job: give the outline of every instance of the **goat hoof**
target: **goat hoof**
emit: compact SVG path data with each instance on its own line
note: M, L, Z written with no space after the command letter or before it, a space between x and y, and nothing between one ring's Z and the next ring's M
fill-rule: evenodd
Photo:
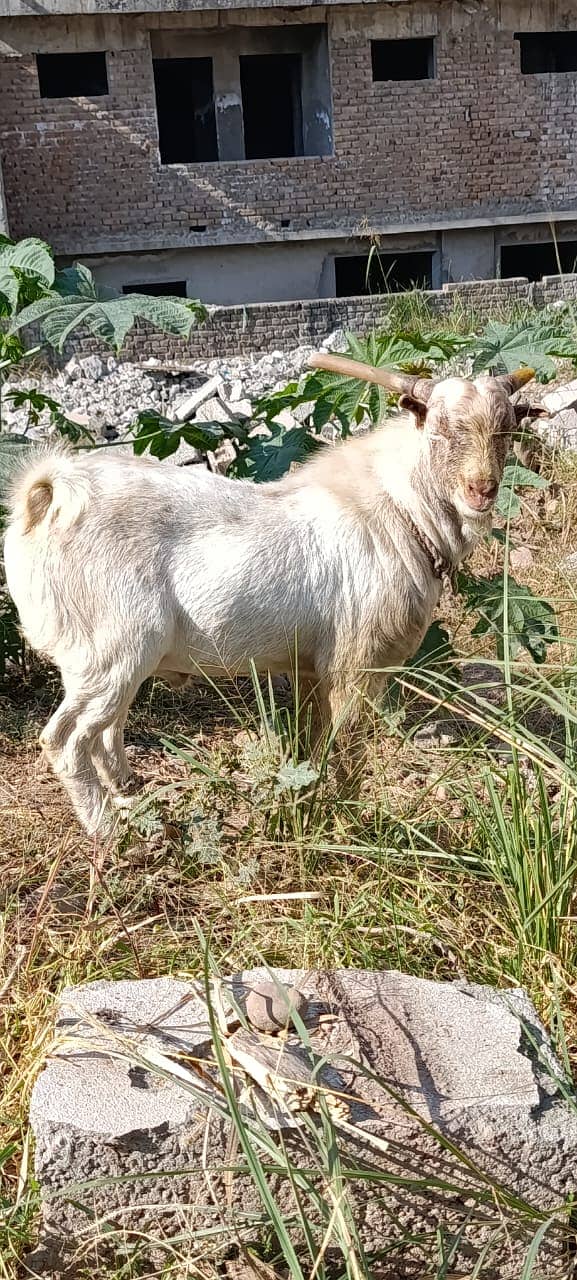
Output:
M111 802L115 809L125 813L127 813L135 807L138 801L137 795L117 792L111 796Z

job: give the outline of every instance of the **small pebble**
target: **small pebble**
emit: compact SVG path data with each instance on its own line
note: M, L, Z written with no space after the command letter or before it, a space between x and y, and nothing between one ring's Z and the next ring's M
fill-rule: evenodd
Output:
M305 1015L308 1007L307 999L297 988L283 985L281 990L274 982L263 982L249 991L245 1001L245 1010L247 1021L257 1031L272 1034L292 1025L290 1012L293 1008L302 1019Z

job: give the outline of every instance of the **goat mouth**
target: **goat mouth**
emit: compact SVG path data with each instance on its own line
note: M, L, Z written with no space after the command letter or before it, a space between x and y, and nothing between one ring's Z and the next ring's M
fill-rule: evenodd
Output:
M459 505L466 513L468 517L475 518L480 518L487 515L493 507L496 499L496 495L490 498L483 498L479 497L472 499L466 496L461 488L458 492L459 501Z

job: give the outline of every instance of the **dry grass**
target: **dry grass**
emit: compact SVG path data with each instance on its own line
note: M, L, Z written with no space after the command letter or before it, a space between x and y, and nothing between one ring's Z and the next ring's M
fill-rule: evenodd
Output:
M363 805L356 814L343 811L328 779L321 779L315 796L276 794L271 781L281 759L272 759L262 734L262 713L249 682L232 690L194 689L176 697L159 685L145 689L131 715L128 736L136 768L146 779L150 802L138 818L140 833L129 834L106 856L80 832L62 792L39 758L36 736L58 698L58 684L49 671L37 668L26 681L13 680L2 693L0 741L0 1003L2 1099L0 1150L7 1149L0 1170L0 1278L18 1275L18 1259L34 1236L36 1206L27 1123L30 1091L49 1039L54 996L66 983L157 975L198 976L201 965L195 921L211 934L217 960L225 971L254 965L395 967L427 977L468 979L500 985L522 981L553 1028L561 1053L577 1058L574 967L577 950L572 909L557 925L558 952L545 955L541 943L527 941L520 961L518 929L502 882L481 861L486 850L476 805L488 803L485 748L477 740L449 750L424 751L413 744L408 730L435 710L415 695L396 734L377 722ZM526 498L511 543L529 548L533 559L515 576L556 603L564 642L550 656L544 690L569 677L577 628L577 595L558 567L577 526L577 469L573 460L563 457L544 462L554 481L550 490ZM442 608L462 655L479 654L460 601L448 599ZM551 805L569 778L562 757L546 778ZM505 807L511 803L504 762L493 757L490 771ZM475 566L479 572L493 567L493 548L482 548ZM289 699L276 693L278 708Z

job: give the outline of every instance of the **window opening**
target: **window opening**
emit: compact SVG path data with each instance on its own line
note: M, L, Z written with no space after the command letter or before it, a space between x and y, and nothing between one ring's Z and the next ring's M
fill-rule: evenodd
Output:
M418 38L375 40L371 41L372 78L375 82L431 79L435 76L434 61L434 38Z
M90 97L109 95L109 90L105 52L83 52L79 53L37 54L36 58L40 95L44 98Z
M573 273L577 270L577 240L556 242L550 241L528 244L502 245L500 253L501 278L523 277L531 281L539 281L543 276Z
M205 162L218 160L218 152L214 98L212 57L200 58L169 58L153 59L160 155L162 164Z
M515 38L520 44L520 66L522 74L557 73L577 72L577 31L560 31L537 33L515 33Z
M396 254L366 254L335 257L336 297L342 297L405 291L413 288L432 289L432 252L405 252Z
M301 54L241 55L240 68L245 150L246 159L255 159L303 155L302 94L302 59Z
M132 283L123 285L122 290L123 294L143 293L153 296L168 296L187 297L187 285L185 280L179 281L168 281L133 284Z

